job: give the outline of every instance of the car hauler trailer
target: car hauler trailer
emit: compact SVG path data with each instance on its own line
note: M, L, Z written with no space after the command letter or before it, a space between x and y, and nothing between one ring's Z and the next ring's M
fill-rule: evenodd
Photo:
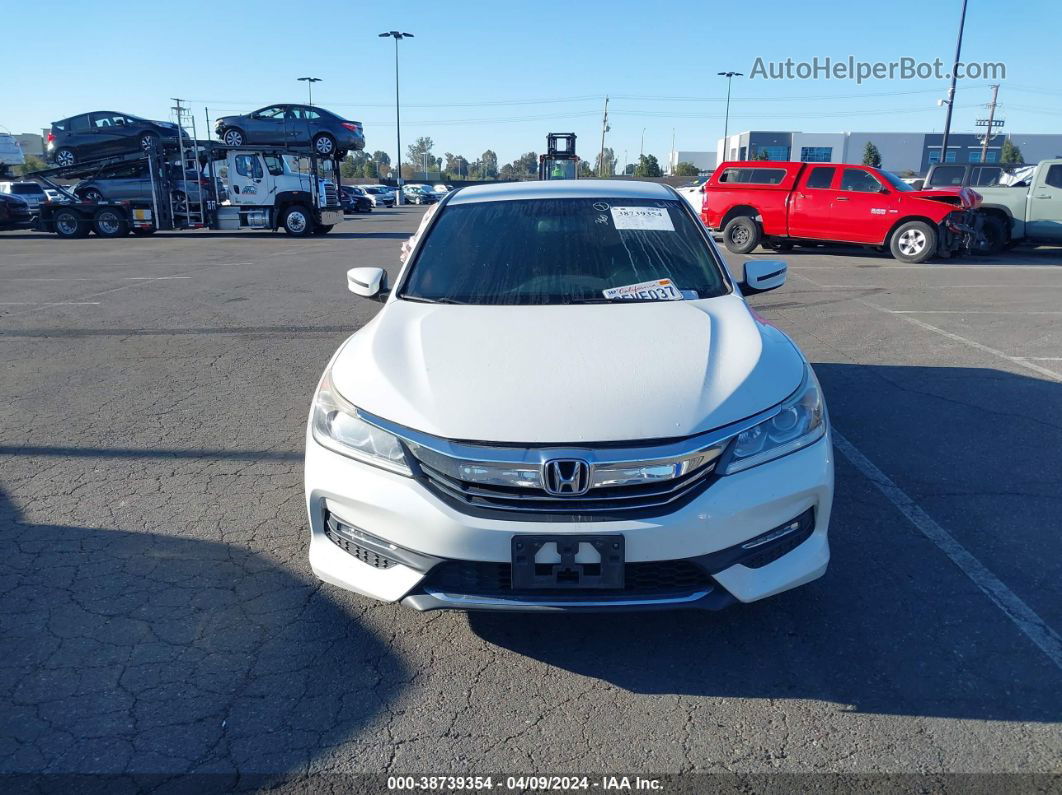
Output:
M320 157L311 148L279 145L267 147L229 147L206 142L187 145L183 141L155 146L146 151L121 155L25 174L22 179L32 179L60 192L64 199L42 204L36 229L66 238L81 238L92 232L104 237L122 237L131 232L142 236L160 230L204 229L219 230L253 229L274 230L281 228L293 236L324 234L343 218L337 186L338 159ZM55 179L104 179L112 168L139 164L146 172L150 198L85 201ZM225 170L228 179L227 202L219 201L220 170Z

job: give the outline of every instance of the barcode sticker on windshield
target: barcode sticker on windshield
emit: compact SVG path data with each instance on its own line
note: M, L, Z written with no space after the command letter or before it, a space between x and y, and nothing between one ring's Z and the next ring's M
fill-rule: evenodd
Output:
M615 229L660 231L675 231L670 215L666 209L655 207L636 206L632 207L610 207Z
M670 279L660 279L636 284L629 285L606 289L602 291L604 298L608 299L631 300L658 300L663 301L682 300L684 295L675 287Z

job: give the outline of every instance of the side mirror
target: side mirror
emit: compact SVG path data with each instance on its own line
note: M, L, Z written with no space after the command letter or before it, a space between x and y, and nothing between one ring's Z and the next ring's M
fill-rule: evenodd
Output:
M780 261L757 260L745 262L743 280L739 286L743 294L747 295L769 291L781 287L785 282L787 274L787 263Z
M374 267L361 267L350 269L347 273L348 290L361 297L382 300L387 297L389 290L387 283L387 274L383 269Z

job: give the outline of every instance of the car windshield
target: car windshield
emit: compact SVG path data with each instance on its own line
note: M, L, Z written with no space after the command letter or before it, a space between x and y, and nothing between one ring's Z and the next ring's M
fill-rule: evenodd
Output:
M16 183L11 186L11 193L27 195L33 194L40 195L44 193L44 192L41 186L35 183Z
M888 171L880 170L879 172L889 183L895 189L902 192L908 192L916 190L912 186L905 182L899 177Z
M447 206L427 232L399 298L432 302L480 304L560 304L705 298L726 294L727 288L721 268L702 232L680 202L625 198L567 198L470 203ZM617 298L612 290L624 287L634 288Z

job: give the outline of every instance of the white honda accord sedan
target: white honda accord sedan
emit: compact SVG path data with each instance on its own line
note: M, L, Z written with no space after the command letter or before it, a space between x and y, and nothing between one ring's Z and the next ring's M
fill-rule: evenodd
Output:
M650 183L586 180L502 184L461 189L448 195L418 232L393 286L381 268L358 267L347 273L350 291L384 304L377 315L334 353L314 395L306 441L305 491L311 529L309 560L319 578L373 598L427 610L438 608L559 611L713 608L757 600L812 581L826 572L834 471L827 411L816 376L794 342L747 307L743 295L778 288L786 278L784 262L747 261L741 281L733 279L701 222L672 188Z

